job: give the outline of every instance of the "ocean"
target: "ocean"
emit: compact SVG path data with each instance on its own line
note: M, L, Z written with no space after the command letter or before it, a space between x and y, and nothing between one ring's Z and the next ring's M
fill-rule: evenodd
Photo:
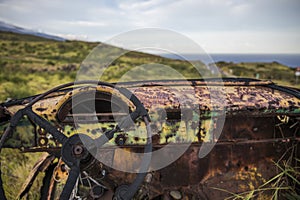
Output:
M290 67L293 68L300 67L300 54L210 54L208 55L212 58L213 62L217 62L221 61L238 63L241 62L277 62ZM185 59L190 60L199 60L199 55L195 54L182 54L181 57L176 55L174 54L162 54L159 56L161 56L174 59L183 59L182 57L184 57ZM208 64L210 63L206 63L204 64Z

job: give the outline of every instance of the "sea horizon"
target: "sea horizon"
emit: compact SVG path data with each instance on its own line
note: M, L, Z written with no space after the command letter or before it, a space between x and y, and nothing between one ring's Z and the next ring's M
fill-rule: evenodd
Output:
M203 62L207 64L211 63L211 61L216 62L222 62L220 61L237 63L246 62L264 62L268 63L275 62L285 65L292 68L300 67L300 53L298 54L294 53L294 54L281 53L283 54L275 53L266 54L258 53L251 53L247 54L243 53L210 53L212 54L207 54L212 58ZM201 56L198 55L200 54L181 54L180 56L175 54L160 54L160 56L168 58L176 59L193 61L196 60L200 60Z

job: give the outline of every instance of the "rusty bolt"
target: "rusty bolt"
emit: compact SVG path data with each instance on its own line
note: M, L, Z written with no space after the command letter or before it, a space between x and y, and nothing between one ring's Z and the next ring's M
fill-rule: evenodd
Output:
M73 153L76 155L78 155L82 154L84 150L82 146L80 145L75 145L73 149Z
M94 185L90 191L90 195L94 198L92 199L97 199L103 196L105 191L104 188L98 185L95 185L95 187Z

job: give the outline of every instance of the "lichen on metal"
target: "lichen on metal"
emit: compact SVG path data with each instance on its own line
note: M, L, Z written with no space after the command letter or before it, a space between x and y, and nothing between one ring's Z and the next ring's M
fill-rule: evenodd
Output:
M190 144L185 153L177 160L165 168L151 172L141 188L141 193L151 199L160 196L174 196L189 199L207 199L226 198L229 194L212 188L226 188L234 193L244 192L258 187L276 174L276 167L273 162L283 158L288 150L295 146L299 147L300 127L300 100L298 91L287 88L279 88L269 81L258 81L238 79L230 79L223 82L218 80L154 81L120 83L116 86L128 88L141 102L148 111L151 121L153 152L169 144L174 145ZM116 118L123 118L136 108L129 100L121 95L114 89L102 85L84 86L72 88L56 92L35 103L32 108L34 112L48 121L60 131L68 137L78 134L85 134L94 139L99 137L118 124ZM104 147L104 151L113 152L111 159L112 165L136 165L135 159L131 154L126 157L120 153L121 149L131 152L141 152L147 141L147 134L145 124L140 118L131 129L119 131ZM15 132L7 142L6 146L17 148L24 147L24 151L44 151L58 155L61 145L49 134L26 118L20 122ZM89 172L93 178L113 190L118 186L134 181L135 174L120 172L95 161ZM104 114L101 106L94 110L76 115L73 111L72 102L82 106L94 96L94 104L104 104L111 101L115 96L115 104L126 105L126 109L116 112L111 108L106 108ZM201 146L206 143L211 144L215 142L215 136L222 117L226 119L220 136L211 152L206 157L199 159L198 152ZM30 103L25 99L22 103L6 105L2 104L1 119L7 119L7 114L12 115ZM107 172L105 176L97 172ZM89 120L91 116L95 118L98 120ZM3 124L2 130L8 126ZM64 163L60 162L59 167Z

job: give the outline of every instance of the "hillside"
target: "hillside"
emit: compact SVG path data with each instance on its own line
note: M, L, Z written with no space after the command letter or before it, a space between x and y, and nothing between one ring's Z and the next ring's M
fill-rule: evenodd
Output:
M288 86L297 87L295 88L300 88L300 79L296 85L295 74L295 69L293 69L287 66L281 64L277 62L265 63L254 62L252 63L247 62L235 63L229 62L231 63L223 62L217 62L216 65L223 71L224 75L228 76L237 77L244 77L271 80L276 83Z
M122 49L101 43L77 41L60 41L29 35L0 31L0 95L0 102L10 98L19 98L40 93L53 87L63 83L74 81L80 65L94 48L99 45L105 49L105 54L100 57L108 57L112 54L118 52L122 52ZM110 67L105 72L101 80L106 81L118 81L121 76L136 66L152 63L157 63L171 67L181 74L186 78L199 78L199 74L189 62L180 60L175 60L149 54L138 52L129 52L122 56L112 62ZM300 88L300 84L295 85L294 70L288 67L275 62L271 63L235 63L217 62L216 64L222 71L224 76L233 76L255 78L268 79L281 84ZM157 73L152 73L149 71L143 71L139 74L142 81L145 78L156 79L160 78ZM201 68L202 75L208 78L212 76L205 66L200 62L192 62ZM170 72L165 70L161 72L166 77ZM91 71L90 76L98 74Z
M0 31L6 32L10 32L15 33L24 34L36 36L43 38L51 39L59 41L64 41L67 39L53 35L48 34L41 32L28 29L21 27L6 23L7 22L0 21Z
M112 52L121 51L119 48L100 43L93 42L73 41L59 41L28 35L0 31L0 65L1 69L0 76L0 101L4 101L8 98L19 98L39 93L63 83L74 81L78 70L82 61L88 56L92 49L98 45L102 45L106 50L107 55L100 55L104 57L107 56ZM120 75L136 66L154 62L170 66L182 74L187 78L197 78L197 72L188 61L174 60L148 54L137 52L129 52L113 62L104 75L103 81L118 81ZM198 66L202 67L205 73L210 74L201 62L195 62Z

